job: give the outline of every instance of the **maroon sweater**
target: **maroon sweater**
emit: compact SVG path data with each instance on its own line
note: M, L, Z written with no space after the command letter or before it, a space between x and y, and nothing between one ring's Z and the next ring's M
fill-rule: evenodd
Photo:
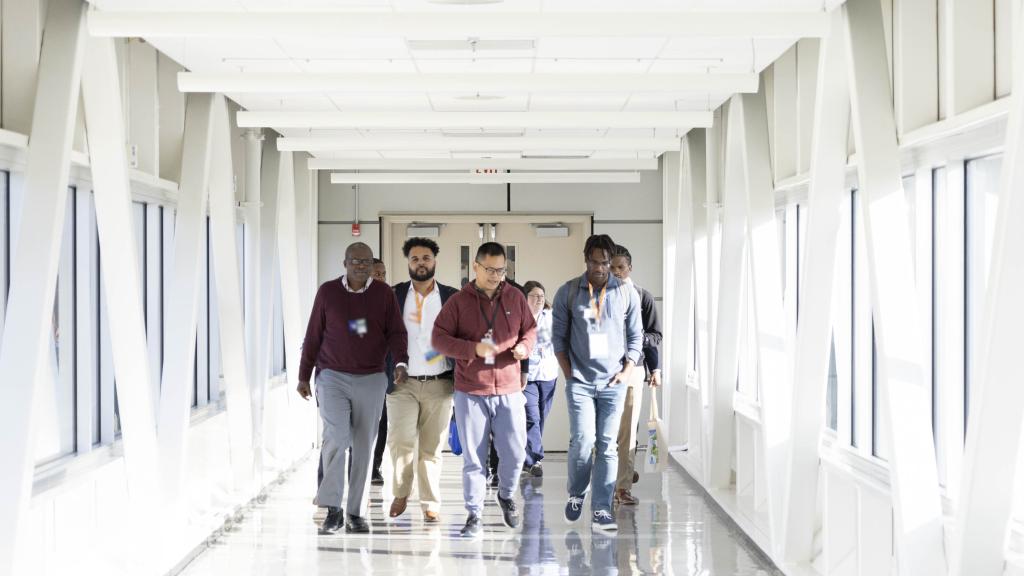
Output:
M321 284L316 295L303 344L299 373L299 381L309 382L314 367L352 374L371 374L384 371L386 354L389 350L395 362L408 362L406 329L393 290L385 283L373 280L364 293L350 293L339 278Z
M469 394L480 395L503 395L522 391L520 362L514 359L511 349L521 342L528 357L536 341L536 323L525 298L520 291L503 283L493 299L489 299L470 282L461 291L449 298L435 321L432 336L432 344L435 350L456 361L455 389ZM493 365L487 365L484 359L476 356L475 348L487 331L487 322L495 311L494 339L498 352Z

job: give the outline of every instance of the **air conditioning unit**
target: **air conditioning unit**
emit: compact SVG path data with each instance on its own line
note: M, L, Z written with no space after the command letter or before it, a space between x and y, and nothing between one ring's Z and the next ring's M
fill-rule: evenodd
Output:
M563 238L569 236L569 227L562 224L539 224L534 225L535 235L540 238Z

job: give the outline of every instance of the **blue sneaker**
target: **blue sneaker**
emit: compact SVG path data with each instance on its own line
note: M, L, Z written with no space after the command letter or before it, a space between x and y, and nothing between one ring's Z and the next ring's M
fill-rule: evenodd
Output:
M606 531L616 531L618 528L615 519L609 511L605 510L598 510L593 513L593 522L592 526L594 530L598 529Z
M584 501L584 497L580 497L570 496L566 504L564 516L567 523L573 523L579 520L582 514L582 510Z

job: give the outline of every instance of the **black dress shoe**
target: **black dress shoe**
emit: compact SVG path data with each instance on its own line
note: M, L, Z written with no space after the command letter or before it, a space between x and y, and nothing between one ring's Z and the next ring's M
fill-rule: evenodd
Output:
M332 507L328 507L328 512L326 517L321 526L320 531L321 534L334 534L341 528L344 516L341 508Z
M370 527L364 518L352 515L348 515L348 519L345 526L345 533L370 533Z
M384 479L380 471L381 470L373 470L371 478L371 485L376 486L382 486L384 483Z

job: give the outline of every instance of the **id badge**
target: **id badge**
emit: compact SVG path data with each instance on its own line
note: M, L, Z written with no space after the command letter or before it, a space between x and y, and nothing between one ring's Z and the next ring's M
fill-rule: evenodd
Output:
M350 332L357 334L361 338L365 336L368 332L368 327L367 322L365 318L359 318L361 319L350 320L348 324Z
M484 357L484 363L487 365L495 365L495 358L492 354ZM494 346L494 342L493 338L489 335L482 337L481 342L493 346Z
M590 359L601 360L607 359L609 355L609 344L607 334L603 333L592 333L588 335L589 341L589 347Z

